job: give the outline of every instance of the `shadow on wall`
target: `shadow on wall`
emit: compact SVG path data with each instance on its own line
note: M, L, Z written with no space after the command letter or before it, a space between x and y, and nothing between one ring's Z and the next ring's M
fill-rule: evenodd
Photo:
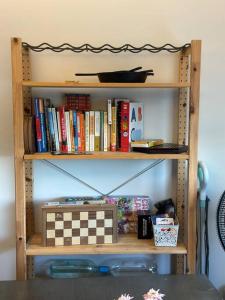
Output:
M4 205L6 206L1 207L1 213L0 228L5 228L3 229L5 230L0 233L0 253L6 252L15 248L16 241L15 236L15 205L16 204L13 203L9 204Z

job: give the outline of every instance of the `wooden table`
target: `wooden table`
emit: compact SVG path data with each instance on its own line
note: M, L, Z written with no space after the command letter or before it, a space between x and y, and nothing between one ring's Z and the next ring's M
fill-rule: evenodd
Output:
M146 275L148 276L114 277L99 277L72 279L50 280L9 281L0 282L0 299L3 300L113 300L118 298L123 293L128 293L134 297L134 300L143 300L142 295L151 288L158 289L167 296L163 299L168 300L222 300L217 291L208 280L206 277L193 275Z

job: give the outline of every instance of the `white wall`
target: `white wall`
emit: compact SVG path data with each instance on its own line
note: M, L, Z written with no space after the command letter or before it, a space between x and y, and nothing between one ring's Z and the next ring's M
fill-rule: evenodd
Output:
M223 120L225 105L223 99L223 86L225 63L224 53L225 41L224 29L225 21L225 2L221 0L212 1L206 0L199 0L179 1L123 0L105 1L101 0L53 1L29 1L25 0L17 1L8 0L0 3L0 63L1 67L0 78L1 119L0 133L1 169L0 192L0 279L15 279L15 273L14 185L13 164L12 121L10 37L15 36L21 37L25 41L35 44L46 41L56 44L67 41L77 45L87 42L94 45L100 45L106 42L116 45L120 45L126 42L136 45L141 45L147 42L158 45L170 42L176 45L180 45L193 39L203 39L201 89L199 158L207 163L210 174L209 195L212 200L210 204L210 243L211 247L210 260L210 278L217 287L225 285L224 271L225 265L225 254L220 245L216 233L216 209L218 200L224 189L225 172L223 167L225 163L224 153L225 149L225 143L223 137L225 126ZM41 67L35 70L34 65L34 76L38 79L52 79L59 80L72 79L74 71L99 71L115 65L115 68L135 66L143 61L147 56L132 57L132 61L123 55L116 61L115 57L104 56L100 58L86 55L80 55L80 62L76 57L71 67L67 69L62 61L46 54L40 63ZM164 55L159 62L151 57L146 67L153 66L157 74L155 80L163 80L174 76L174 68L163 68ZM150 193L156 200L173 192L162 189L160 196L151 188L154 184L146 185L153 176L147 175L142 179L138 179L135 183L139 191L143 188L145 193ZM140 96L151 109L156 99L161 101L165 96L164 92L147 94L143 92ZM42 181L36 183L35 197L41 199L45 197L44 189L39 193L39 186L43 188L44 178L40 178ZM125 161L117 175L123 178L129 176L129 167ZM79 161L76 165L79 169L80 176L87 176L92 180L91 174L85 175L89 164L81 165ZM101 170L108 165L104 162L98 166L96 162L90 162L96 172ZM164 117L169 106L164 100L165 110L158 108L160 115ZM47 168L38 162L35 166L36 173ZM135 191L134 185L130 185L120 192ZM173 128L170 127L164 135L174 137ZM135 162L132 166L132 172L138 167L146 165L143 161L140 165ZM113 186L120 180L109 173ZM165 167L161 166L153 171L157 174ZM167 128L167 117L163 122L162 127ZM115 169L116 164L109 162L110 168ZM153 104L147 103L148 96L152 99ZM45 63L48 59L49 65L46 71ZM153 126L154 134L159 126ZM86 195L89 191L79 190ZM59 73L53 72L58 66ZM173 99L173 94L169 93L169 97ZM170 117L175 112L169 111ZM168 183L167 177L162 182ZM103 190L110 188L103 185ZM152 119L146 122L151 125ZM55 197L54 192L50 194ZM74 189L79 188L74 185Z

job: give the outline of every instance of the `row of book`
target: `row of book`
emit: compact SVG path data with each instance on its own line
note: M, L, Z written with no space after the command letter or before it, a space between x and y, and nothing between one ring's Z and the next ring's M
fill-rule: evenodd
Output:
M95 111L97 110L83 111L73 110L63 105L58 107L54 107L49 99L35 97L33 101L35 125L36 152L59 152L68 153L73 152L106 151L121 151L126 152L130 151L130 143L133 141L143 139L143 103L131 102L127 99L107 99L107 111Z

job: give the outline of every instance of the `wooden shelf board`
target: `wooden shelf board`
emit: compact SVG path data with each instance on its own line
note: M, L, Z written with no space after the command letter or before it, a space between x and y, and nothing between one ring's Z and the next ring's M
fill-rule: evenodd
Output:
M136 253L151 254L188 254L184 244L180 243L175 247L156 247L153 240L138 240L135 234L131 234L123 235L119 235L118 242L113 244L89 245L63 246L51 247L45 247L41 245L41 234L35 234L30 240L27 245L26 252L26 256L51 255L61 255L84 254L132 254Z
M181 88L190 87L190 83L189 82L185 83L181 82L169 83L153 83L155 82L149 83L150 82L144 83L91 83L93 82L82 83L74 81L58 82L44 82L28 81L24 81L23 80L22 85L28 87L36 87L57 88Z
M124 159L132 160L136 160L169 159L176 159L185 160L189 158L189 156L187 153L175 154L151 154L132 152L92 152L91 154L83 155L72 154L58 155L54 155L50 153L41 153L29 154L25 154L24 157L25 160L41 160L46 159L51 160L49 159L62 160L69 160L73 159L78 160L126 160Z

